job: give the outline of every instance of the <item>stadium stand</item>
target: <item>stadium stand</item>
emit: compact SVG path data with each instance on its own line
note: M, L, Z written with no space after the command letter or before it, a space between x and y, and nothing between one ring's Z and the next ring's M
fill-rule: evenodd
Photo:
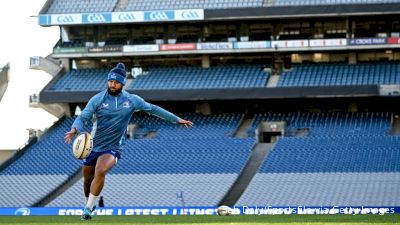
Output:
M281 75L277 87L301 86L307 87L310 86L329 86L352 85L390 84L400 84L400 77L399 73L400 69L400 64L397 62L386 62L382 63L378 62L379 63L361 63L352 65L352 64L329 63L313 64L302 64L294 65L290 71L283 72Z
M210 88L234 88L257 87L264 87L268 79L269 75L268 73L261 70L259 66L247 65L226 65L219 67L201 68L197 67L175 68L157 68L151 69L147 74L138 76L128 89L132 89L136 90L141 89L187 89Z
M55 0L50 6L46 13L49 14L59 14L72 13L95 12L112 12L118 0L65 0Z
M243 115L241 114L221 114L209 116L193 113L180 114L181 118L186 118L192 121L197 124L196 127L195 132L189 132L174 125L172 125L168 122L161 120L157 117L142 115L133 119L132 123L137 124L138 128L135 131L135 135L139 139L145 136L140 134L146 134L150 132L157 132L156 136L158 140L159 139L173 139L177 137L196 138L200 135L201 138L221 138L232 137L233 133L237 128Z
M172 68L154 67L136 77L127 88L127 90L188 89L230 88L246 88L265 87L270 77L269 73L261 70L259 66L251 65L226 65L222 66L211 67L207 69L198 67L178 67ZM291 70L282 72L278 81L277 87L309 87L332 86L366 85L389 84L400 84L400 64L396 62L380 62L376 63L345 64L343 63L295 64ZM102 90L105 86L108 69L74 69L60 78L48 91L95 91Z
M128 80L125 89L132 93L137 93L149 101L158 101L195 124L193 128L185 130L154 117L141 114L134 116L128 129L129 138L119 164L109 172L103 192L106 206L148 207L165 206L216 206L229 195L233 187L245 187L244 193L234 200L237 206L400 206L400 124L398 102L400 86L399 62L400 24L397 10L400 0L133 0L48 0L42 10L39 23L44 26L53 26L55 17L61 19L62 35L53 50L53 56L59 57L67 73L57 75L41 93L39 97L43 104L59 104L71 115L77 105L82 106L92 94L105 88L108 69L118 62L124 62L128 71L143 71ZM52 193L51 201L41 202L47 207L83 207L82 179L76 176L81 164L71 156L70 147L63 142L62 137L72 123L73 116L55 126L15 162L0 172L0 200L0 207L18 207L34 205ZM257 126L264 121L286 121L287 129L272 143L258 144ZM185 11L180 9L203 9L204 16L186 20L161 13L154 18L146 15L158 10L176 10L174 16ZM114 20L118 12L144 11L142 20ZM86 13L95 16L104 11L112 20L87 23L82 20ZM251 164L253 155L264 162L247 177L242 168ZM251 183L239 185L235 182L242 176ZM254 153L257 149L268 145L268 149L261 149L266 156ZM73 13L83 13L76 20L69 17ZM48 154L59 159L49 162Z
M236 204L239 205L287 205L295 206L310 205L315 205L319 206L326 205L384 205L391 206L398 205L400 201L398 188L399 184L400 173L385 173L381 172L367 173L340 173L334 172L332 173L257 173L253 179L251 184Z
M270 115L270 119L287 121L289 125L288 130L300 127L308 127L311 135L304 137L282 137L268 156L249 186L239 200L238 205L317 205L398 205L400 201L398 189L400 173L398 162L400 158L400 152L394 147L399 145L400 138L388 135L391 123L391 113L321 114L317 113L298 114L290 114Z
M200 0L202 1L194 0L167 0L163 1L157 0L152 0L148 1L144 0L130 0L127 7L125 11L146 10L156 10L179 9L192 9L196 8L207 9L220 9L235 8L258 7L262 7L263 0L245 0L241 1L231 0Z
M128 141L125 152L115 168L111 171L107 181L108 185L104 190L103 194L107 197L107 206L181 206L181 201L176 198L176 193L182 191L185 196L186 205L215 206L233 183L249 155L254 139L250 138L235 139L231 137L233 130L237 127L240 120L240 115L222 115L202 116L197 114L185 115L185 118L192 118L196 125L194 129L184 131L157 118L141 117L133 123L142 124L149 130L158 130L155 139L138 139ZM82 180L81 180L47 206L79 206L83 203L78 196L82 195ZM123 195L114 193L115 188L119 189Z
M252 133L260 121L272 121L283 120L288 122L288 136L294 130L307 127L310 131L308 137L281 137L249 187L237 204L290 205L302 204L351 205L363 204L394 205L399 203L399 199L393 197L398 195L399 165L400 155L396 148L400 143L400 138L388 134L392 113L270 113L257 115L250 129ZM134 139L127 142L126 151L119 163L110 173L107 184L103 193L106 197L108 206L181 206L182 203L175 193L183 191L187 205L215 206L236 178L247 159L251 148L254 143L255 138L232 138L233 129L237 129L241 114L203 116L196 114L187 114L197 125L184 136L181 130L157 118L142 115L131 122L145 130L158 132L154 139ZM55 128L43 139L29 149L16 163L2 171L0 175L2 180L1 191L10 195L4 195L1 202L3 207L29 206L35 203L61 184L79 168L79 162L73 159L68 146L59 138L72 122L71 117ZM81 196L82 179L46 206L78 206L82 204ZM47 156L55 151L59 152L56 160L49 162ZM126 194L122 196L112 191L116 187ZM61 160L67 163L62 167L56 165ZM6 196L15 196L18 192L20 197L16 199ZM191 140L183 144L182 139ZM21 195L29 192L29 196ZM57 150L53 146L59 146Z
M289 135L293 134L296 130L304 128L309 129L309 136L322 137L328 137L371 136L386 136L388 133L392 118L392 113L374 113L370 112L350 113L337 112L315 113L304 112L282 113L275 112L277 113L265 113L256 115L251 126L248 131L248 136L254 136L255 130L258 124L262 121L286 121L289 126L287 131Z
M0 207L28 207L33 205L47 195L72 176L80 167L80 162L74 158L70 150L70 146L64 143L62 137L65 132L72 124L74 118L68 118L51 128L45 136L32 146L28 148L24 154L15 162L0 172L0 178L2 181L0 184ZM61 162L63 166L59 166Z
M305 1L287 0L277 0L273 1L263 0L243 0L245 1L230 0L165 0L161 2L160 0L152 0L148 1L144 0L130 0L125 7L125 5L119 6L117 0L103 0L99 1L87 0L73 0L69 1L65 0L54 0L47 10L46 14L84 13L104 12L123 11L134 11L157 10L197 9L195 8L206 9L220 9L243 8L250 8L276 6L297 6L320 5L365 4L382 4L399 3L399 0L320 0L309 0Z
M66 91L89 90L102 90L106 87L108 70L104 69L83 69L79 70L72 70L68 73L64 74L49 90L56 91Z
M129 90L156 89L186 89L229 88L264 87L269 77L269 73L262 71L259 66L249 65L227 65L229 66L214 67L206 69L198 67L168 68L152 68L144 74L138 75L134 81L125 89ZM106 84L108 71L105 69L83 69L79 70L73 70L61 77L49 90L52 91L78 91L103 90Z

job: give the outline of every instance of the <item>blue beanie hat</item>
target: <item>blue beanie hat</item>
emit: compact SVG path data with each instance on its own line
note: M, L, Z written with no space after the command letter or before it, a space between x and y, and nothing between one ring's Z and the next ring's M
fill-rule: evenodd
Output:
M126 76L125 65L122 63L118 63L117 66L112 69L111 70L108 74L108 81L112 80L116 80L117 81L123 85L125 85L126 81Z

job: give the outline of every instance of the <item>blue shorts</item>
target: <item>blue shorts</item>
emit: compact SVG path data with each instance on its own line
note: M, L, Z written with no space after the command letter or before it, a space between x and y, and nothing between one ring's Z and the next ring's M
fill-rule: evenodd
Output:
M88 166L95 166L97 162L98 157L99 157L104 154L110 154L114 156L117 164L118 159L120 158L120 154L119 151L113 150L106 150L108 151L98 152L94 152L92 151L87 158L83 160L83 165Z

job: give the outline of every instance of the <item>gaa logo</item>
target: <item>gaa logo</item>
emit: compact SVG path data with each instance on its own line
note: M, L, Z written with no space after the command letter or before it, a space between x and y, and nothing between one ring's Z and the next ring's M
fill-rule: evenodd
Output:
M118 17L119 21L134 21L136 19L133 13L120 13Z
M101 14L90 14L88 15L87 16L87 21L92 23L105 22L106 22L106 21L105 17Z
M26 216L30 215L30 209L28 208L19 208L15 211L14 215Z
M181 13L181 17L187 19L199 19L200 17L196 11L184 11Z
M167 13L165 12L152 12L149 14L150 20L168 20L170 19Z
M56 17L57 22L62 24L69 23L73 23L74 21L73 17L72 16L68 16L62 15L61 16L57 16L57 19Z

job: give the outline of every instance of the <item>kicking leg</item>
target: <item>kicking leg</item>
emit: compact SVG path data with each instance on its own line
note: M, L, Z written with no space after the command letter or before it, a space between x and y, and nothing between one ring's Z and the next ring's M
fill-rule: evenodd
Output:
M116 162L116 157L111 154L102 154L98 159L96 165L95 171L95 175L90 188L90 193L96 196L99 196L103 188L105 181L105 177L108 171L114 166Z
M100 194L104 185L105 181L105 177L107 173L116 163L116 159L113 155L109 154L104 154L97 158L96 166L94 168L94 177L92 177L90 183L85 183L84 187L86 196L87 190L90 190L89 197L82 216L81 220L91 220L91 213L94 211L97 200L97 198ZM89 171L93 176L92 169L87 168L89 175ZM88 181L90 180L88 174Z
M114 166L116 162L116 157L111 154L102 154L97 160L97 161L94 173L94 177L91 183L90 190L89 198L86 207L92 210L96 203L97 199L97 198L100 194L103 188L105 181L105 177L108 171Z

